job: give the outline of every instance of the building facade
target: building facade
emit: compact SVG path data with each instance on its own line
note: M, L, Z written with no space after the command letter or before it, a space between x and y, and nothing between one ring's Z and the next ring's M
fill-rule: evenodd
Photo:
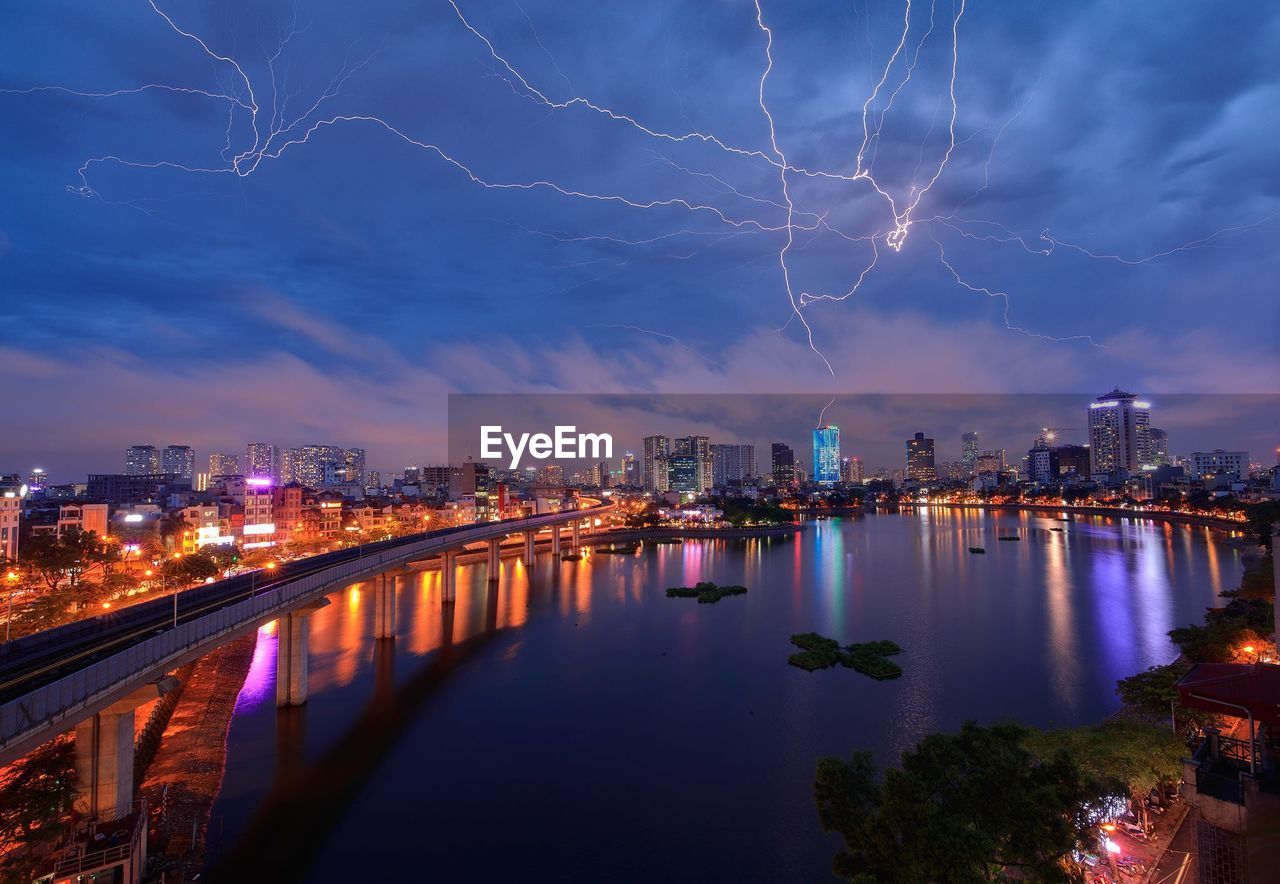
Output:
M926 438L923 432L918 432L909 440L905 443L907 471L907 477L922 482L931 482L937 479L935 462L934 439Z
M1150 449L1150 405L1131 394L1117 389L1097 398L1089 407L1088 420L1091 457L1091 470L1093 474L1136 473L1145 465L1151 464Z
M794 451L787 443L776 442L771 444L771 473L774 485L780 488L790 488L795 485L797 476Z
M671 440L668 436L654 435L643 438L643 462L644 490L654 492L664 492L668 490L668 469L666 461L672 455Z
M162 473L159 452L154 445L131 445L125 452L124 474L132 476L151 475Z
M812 432L813 460L813 481L818 484L829 487L840 481L840 439L839 428L833 425L815 428Z

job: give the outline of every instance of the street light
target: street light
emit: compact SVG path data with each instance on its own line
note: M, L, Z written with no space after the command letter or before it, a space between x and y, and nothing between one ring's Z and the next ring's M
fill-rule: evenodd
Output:
M6 573L6 579L9 589L8 593L5 640L7 643L10 639L10 632L12 613L12 601L14 590L14 585L18 579L18 575L12 569Z

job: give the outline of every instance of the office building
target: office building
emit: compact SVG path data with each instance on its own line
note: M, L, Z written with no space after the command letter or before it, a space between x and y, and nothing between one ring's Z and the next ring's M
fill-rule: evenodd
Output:
M702 464L698 457L692 454L672 454L667 458L668 474L668 490L681 493L699 494L704 490L702 483Z
M643 464L644 490L654 492L664 492L668 490L668 469L666 461L672 454L671 439L665 436L655 435L643 438Z
M812 432L813 460L813 479L815 483L829 487L840 481L840 439L839 428L832 425L816 428Z
M918 432L909 440L905 444L906 453L907 477L922 482L936 481L937 477L935 464L934 439L926 438L923 432Z
M797 475L794 451L787 443L777 442L771 444L771 474L774 485L780 488L792 488L796 483Z
M1151 462L1149 449L1150 405L1133 394L1121 391L1117 388L1090 403L1088 416L1089 440L1092 461L1091 472L1095 474L1124 473L1136 473Z
M713 468L710 439L705 436L690 436L676 438L673 442L673 455L693 456L698 462L700 492L712 488L713 476Z
M32 469L28 477L27 483L29 495L39 495L44 492L48 484L48 477L46 471L42 468L37 467Z
M128 448L125 455L124 474L132 476L152 475L161 473L161 465L159 452L154 445L133 445Z
M643 479L642 462L630 451L626 451L621 460L621 479L624 486L636 488L643 487Z
M195 459L194 450L188 445L168 445L163 449L161 457L161 472L174 475L181 479L190 480L194 479L194 465Z
M86 488L86 496L90 499L118 503L126 503L161 500L170 494L191 490L191 482L169 474L130 475L126 474L88 474Z
M975 463L976 473L1002 473L1006 468L1006 453L1004 448L996 450L987 450L980 453Z

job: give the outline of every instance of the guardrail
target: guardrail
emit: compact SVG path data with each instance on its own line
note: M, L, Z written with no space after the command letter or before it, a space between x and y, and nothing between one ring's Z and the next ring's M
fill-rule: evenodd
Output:
M13 759L23 745L56 728L65 729L107 705L125 689L150 680L261 623L266 622L329 591L336 584L349 582L463 545L591 517L609 506L535 516L526 519L484 524L378 551L293 580L284 580L246 599L231 603L178 626L158 628L155 635L0 705L0 765Z

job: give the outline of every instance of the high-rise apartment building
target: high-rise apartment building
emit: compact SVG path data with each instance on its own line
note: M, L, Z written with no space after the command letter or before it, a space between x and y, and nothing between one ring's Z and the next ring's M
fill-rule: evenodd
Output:
M1148 427L1148 442L1149 462L1150 466L1160 466L1172 463L1169 451L1168 434L1163 428Z
M842 457L841 466L841 481L847 484L861 484L864 480L864 467L862 459L857 456Z
M711 448L712 468L712 487L722 488L740 484L745 480L755 475L756 471L754 444L712 444Z
M244 465L244 474L250 478L264 478L276 481L280 477L278 452L276 446L266 443L256 442L247 444Z
M816 428L812 432L813 458L813 479L815 483L825 486L834 486L840 479L840 441L839 428L832 425Z
M977 462L979 455L979 436L977 432L967 432L962 435L962 453L961 462L969 476L977 473Z
M154 445L131 445L126 451L125 457L124 474L134 476L159 474L161 470L160 453Z
M774 485L780 488L789 488L795 486L797 476L794 450L787 443L776 442L771 444L771 473Z
M642 462L630 451L626 451L622 457L621 462L621 480L623 485L637 488L643 486Z
M1190 456L1191 472L1193 477L1198 479L1213 478L1230 478L1239 479L1247 477L1249 473L1249 456L1247 451L1226 451L1219 448L1209 452L1193 452Z
M361 448L351 448L344 451L343 462L346 482L363 486L365 482L366 468L366 451Z
M918 432L909 440L905 442L907 473L908 478L923 482L935 481L937 477L935 462L934 439L925 437L923 432Z
M236 475L240 473L238 456L222 453L212 453L209 458L209 476L223 476Z
M1116 389L1097 398L1089 407L1088 424L1093 474L1120 472L1137 473L1143 466L1151 464L1150 443L1150 403L1140 400L1133 394Z
M337 484L345 480L346 452L336 445L305 445L300 449L296 471L296 480L307 487L316 488L326 484Z
M188 445L168 445L163 450L161 458L161 469L163 473L175 475L183 479L191 480L194 476L194 465L195 459L194 450Z
M648 491L664 492L668 490L668 469L666 461L672 455L671 440L668 436L654 435L643 438L643 465L644 489Z

